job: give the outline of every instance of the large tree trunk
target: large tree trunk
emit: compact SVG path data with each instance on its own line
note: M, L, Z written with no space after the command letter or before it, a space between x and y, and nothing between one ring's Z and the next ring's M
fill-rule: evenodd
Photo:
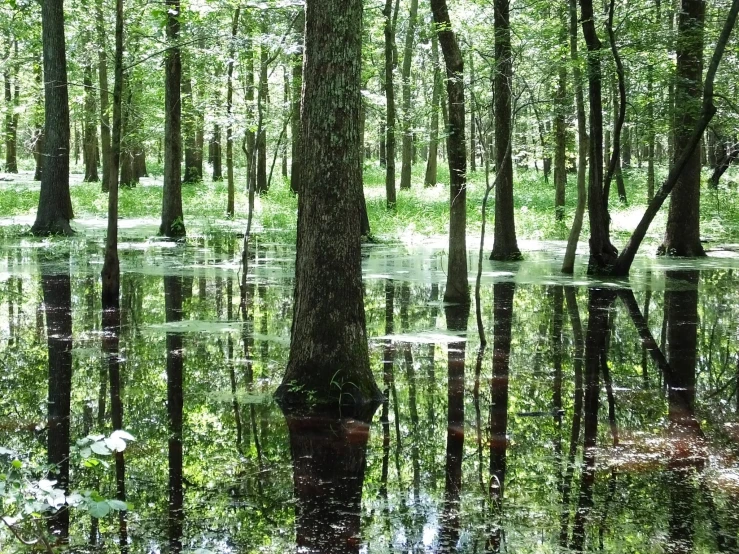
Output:
M167 11L166 32L170 48L165 54L165 136L164 179L161 223L159 234L170 237L180 237L186 234L183 216L181 189L181 170L182 148L181 125L181 67L180 48L177 44L179 39L180 23L180 7L179 0L166 0Z
M446 67L447 79L448 131L447 145L450 176L450 204L449 251L446 287L444 298L445 302L466 304L471 300L467 275L466 222L466 165L467 161L465 133L464 64L457 40L451 26L446 0L431 0L433 16Z
M438 148L439 125L439 116L442 88L442 79L439 64L438 38L435 32L432 32L431 39L432 43L431 58L433 66L433 81L431 115L427 164L424 182L424 187L436 186L437 180Z
M47 159L42 177L37 216L31 231L34 235L62 234L69 235L73 233L70 224L73 214L69 186L69 168L70 134L63 5L63 0L46 0L42 6L42 32L44 59L45 93L45 155Z
M604 195L603 186L603 128L601 54L601 44L596 32L592 0L581 0L581 18L583 31L588 51L588 73L590 112L590 153L588 209L590 221L590 249L589 272L596 272L609 268L615 263L617 251L610 241L609 227L610 219L607 208L607 199Z
M292 88L291 121L291 153L290 186L293 193L297 194L300 189L300 167L299 163L300 141L301 136L300 129L300 117L303 74L303 59L302 50L305 22L305 15L304 8L300 7L295 26L298 31L299 41L302 48L293 55L292 64Z
M301 118L301 188L298 207L298 232L293 322L290 352L287 369L276 396L285 402L306 402L308 391L322 404L366 404L376 402L381 396L369 367L369 361L361 273L360 216L362 194L361 95L362 0L308 0L306 4L304 91Z
M112 178L111 171L111 132L109 112L109 98L107 68L106 31L105 18L103 10L103 0L96 1L96 29L98 44L98 76L100 100L101 146L102 176L102 191L107 192L110 186L110 182ZM118 179L117 173L115 178Z
M518 260L522 258L517 242L515 227L513 187L513 171L511 151L512 131L512 56L509 11L510 0L494 0L495 54L496 63L493 87L495 110L495 150L496 170L500 173L495 190L495 209L494 242L490 258L494 260Z
M95 182L99 181L98 172L97 123L98 117L94 91L92 85L92 65L87 65L84 71L83 84L85 89L84 114L84 165L85 167L84 182Z
M396 118L395 111L395 98L393 73L396 64L395 53L395 32L392 14L393 0L386 0L383 15L385 19L384 31L385 73L384 81L386 100L386 120L385 124L386 138L385 176L386 196L386 204L388 209L394 209L396 202L395 171L395 155L396 145L395 122Z
M400 189L411 189L411 178L413 146L413 136L411 128L412 119L411 114L411 72L414 42L416 31L416 24L418 8L418 0L411 0L408 23L406 33L401 77L402 81L403 123L401 179L400 184Z
M681 146L687 143L700 116L702 93L703 43L703 28L705 16L705 0L682 0L682 8L680 12L677 45L676 91L675 96L676 105L680 107L679 114L676 118L674 132L675 144ZM705 256L700 239L700 152L697 148L688 160L673 191L668 216L664 242L660 250L665 254L681 256Z

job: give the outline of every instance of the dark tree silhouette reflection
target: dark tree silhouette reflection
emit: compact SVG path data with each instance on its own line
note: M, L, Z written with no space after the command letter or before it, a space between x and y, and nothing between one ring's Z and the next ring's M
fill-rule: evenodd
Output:
M342 411L338 405L335 410L325 409L318 411L295 411L283 405L283 412L287 423L293 466L293 480L296 502L295 509L296 551L302 554L350 554L359 552L360 544L361 501L366 467L366 453L371 421L378 404L361 406L355 413Z
M168 535L171 554L182 552L182 540L184 516L183 463L183 338L181 333L167 331L166 338L167 403L169 437L168 442L168 470L169 474L168 485L169 494L168 509ZM182 278L178 276L164 276L165 305L165 318L168 323L182 320L183 289Z
M68 252L65 256L41 263L41 278L46 318L48 361L48 427L47 460L50 466L49 479L56 480L59 489L69 492L70 422L72 378L72 334L71 289L69 267L70 262ZM69 534L69 511L64 506L49 518L49 531L62 543L66 542Z

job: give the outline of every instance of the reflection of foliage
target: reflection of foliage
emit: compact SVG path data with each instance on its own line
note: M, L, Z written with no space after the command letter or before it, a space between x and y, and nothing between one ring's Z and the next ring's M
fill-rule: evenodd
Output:
M103 518L113 511L127 511L131 505L118 500L105 498L96 491L88 490L66 494L65 491L56 487L56 481L40 477L48 473L48 468L43 464L30 460L23 460L16 452L4 447L0 447L0 518L16 539L26 546L43 545L47 552L52 552L45 528L45 518L49 515L64 509L74 508L78 511L85 512L96 518ZM122 452L126 447L126 441L132 441L133 437L125 431L115 431L108 437L101 435L90 435L78 440L72 455L86 468L100 471L108 468L108 464L95 456L109 456L115 452Z

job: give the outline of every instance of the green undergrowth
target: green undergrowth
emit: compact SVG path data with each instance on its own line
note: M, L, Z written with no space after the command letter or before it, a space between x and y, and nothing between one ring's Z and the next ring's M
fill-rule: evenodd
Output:
M397 190L397 201L393 210L386 207L385 170L376 162L366 162L364 169L364 190L373 239L379 242L415 242L427 237L444 236L448 231L449 209L448 166L440 159L437 186L423 187L424 163L414 165L411 190ZM556 221L554 215L554 189L552 179L547 184L541 172L530 169L517 169L514 176L515 221L518 238L522 240L563 240L567 238L576 204L576 174L569 174L564 221ZM733 169L724 176L718 190L703 188L701 206L702 230L708 240L730 242L739 238L739 201L736 194L738 175ZM183 185L183 205L186 226L191 234L218 232L228 224L225 212L227 189L226 181L214 182L207 180L202 183ZM294 239L296 228L297 199L291 192L287 181L275 173L270 191L255 200L254 231L288 240ZM20 216L27 218L36 214L39 185L27 171L0 183L0 235L15 235L27 232L29 227L14 220ZM615 244L621 246L638 222L646 206L646 168L634 168L623 171L629 203L621 203L616 196L614 183L611 199L611 227ZM139 219L156 223L161 209L161 176L143 179L138 187L121 189L119 211L121 219ZM105 218L107 210L107 196L101 192L100 183L82 183L79 172L72 173L72 200L77 219ZM484 170L468 174L467 223L469 236L479 236L481 229L481 208L486 187ZM247 212L244 171L236 170L236 222L229 226L230 230L244 228ZM656 218L646 240L657 243L663 234L667 208L666 204ZM494 224L494 191L491 191L488 203L486 236L492 236ZM664 178L667 169L659 168L656 181ZM581 240L587 236L588 230L586 215Z

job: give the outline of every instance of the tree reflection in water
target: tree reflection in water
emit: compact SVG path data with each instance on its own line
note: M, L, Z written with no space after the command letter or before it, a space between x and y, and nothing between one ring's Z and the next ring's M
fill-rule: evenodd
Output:
M366 466L366 456L371 420L377 408L377 404L360 407L350 410L338 406L334 409L312 410L308 407L302 411L293 407L282 407L287 424L293 465L293 480L295 499L296 552L303 554L350 554L359 552L361 541L360 536L361 502Z

